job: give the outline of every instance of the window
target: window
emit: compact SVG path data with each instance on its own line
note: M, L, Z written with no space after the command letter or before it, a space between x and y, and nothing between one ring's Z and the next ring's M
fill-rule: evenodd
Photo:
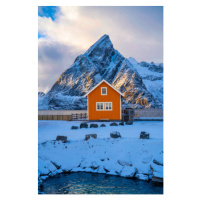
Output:
M97 111L101 111L106 110L107 111L112 110L112 102L97 102L96 105L96 109Z
M96 110L104 110L104 103L102 102L97 102L96 105Z
M112 102L105 102L105 110L112 110Z
M101 95L107 95L107 87L101 87Z

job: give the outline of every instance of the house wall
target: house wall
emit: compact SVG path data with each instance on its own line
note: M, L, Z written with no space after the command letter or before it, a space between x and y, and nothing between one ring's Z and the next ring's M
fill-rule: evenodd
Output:
M110 119L108 120L120 120L121 118L121 95L117 92L111 87L104 82L101 83L101 84L90 93L88 95L88 110L89 120ZM96 102L112 102L112 111L105 110L101 111L97 111L96 108ZM107 95L101 95L101 87L107 87Z

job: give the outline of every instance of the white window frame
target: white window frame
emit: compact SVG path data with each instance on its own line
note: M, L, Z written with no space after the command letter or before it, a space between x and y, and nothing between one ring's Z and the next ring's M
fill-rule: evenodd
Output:
M101 95L107 95L107 87L101 87ZM104 94L102 93L102 89L106 89L106 94Z
M96 102L96 111L104 111L104 102ZM102 103L103 105L103 109L98 109L98 105L97 107L98 103Z
M113 106L112 103L113 102L104 102L105 105L104 108L105 111L112 111ZM106 109L106 103L108 103L108 109ZM109 103L111 103L111 109L109 109Z

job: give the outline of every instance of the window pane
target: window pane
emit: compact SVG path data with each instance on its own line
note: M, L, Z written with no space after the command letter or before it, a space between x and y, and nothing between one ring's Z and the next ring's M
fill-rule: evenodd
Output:
M101 103L101 110L103 110L103 103Z
M106 94L106 89L108 88L102 88L102 94Z
M108 110L108 103L106 103L106 110Z
M109 110L112 110L112 103L109 103Z

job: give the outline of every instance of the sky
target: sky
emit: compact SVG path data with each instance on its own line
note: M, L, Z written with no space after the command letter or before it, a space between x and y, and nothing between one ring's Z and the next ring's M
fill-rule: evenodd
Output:
M150 6L108 7L93 6L85 7L71 7L39 6L38 9L38 91L48 92L63 72L72 65L75 59L78 55L82 54L103 35L105 34L109 35L115 49L117 49L125 58L133 57L139 62L143 61L159 63L163 61L163 7L155 6Z

